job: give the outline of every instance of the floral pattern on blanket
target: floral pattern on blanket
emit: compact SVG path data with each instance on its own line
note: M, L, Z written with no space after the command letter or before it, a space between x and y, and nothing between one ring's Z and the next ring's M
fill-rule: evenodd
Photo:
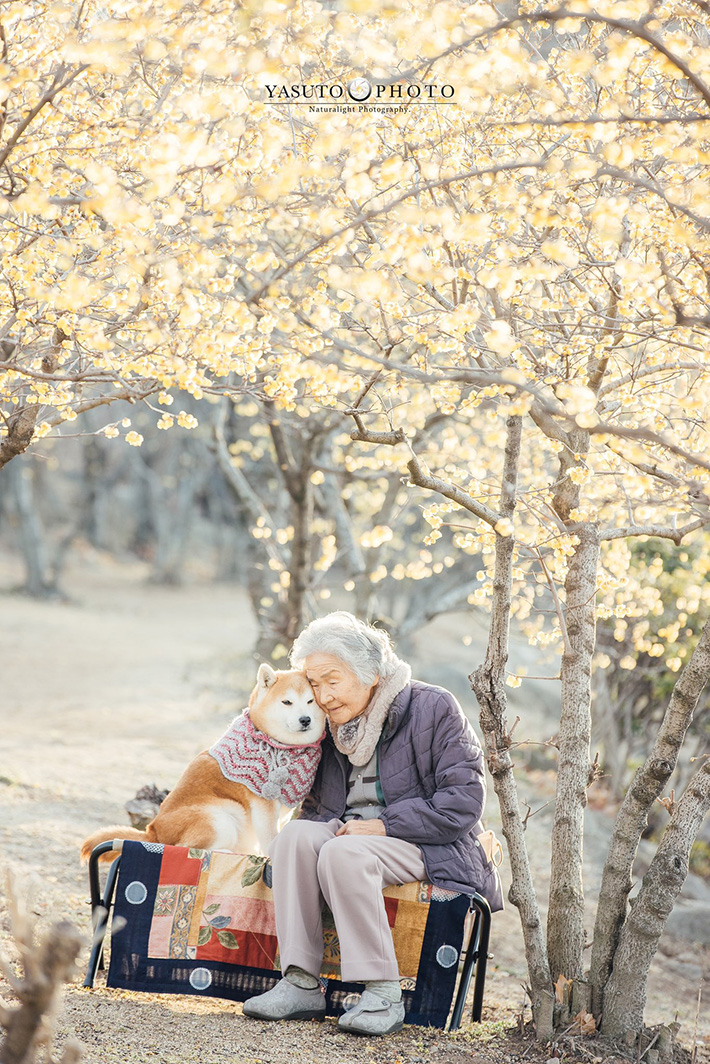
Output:
M148 957L233 963L261 969L279 970L279 963L271 882L271 866L268 858L214 851L167 847L162 857L148 941ZM384 889L385 905L402 977L416 979L432 893L431 883L416 882ZM324 953L321 974L331 979L340 978L340 948L332 915L326 906L323 913Z

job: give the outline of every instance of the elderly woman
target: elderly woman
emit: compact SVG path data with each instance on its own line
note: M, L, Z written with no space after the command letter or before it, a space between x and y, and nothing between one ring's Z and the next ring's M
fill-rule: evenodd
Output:
M283 978L272 990L246 1001L244 1014L262 1019L296 1019L324 1017L325 1003L318 979L323 953L321 910L324 898L333 914L340 943L342 979L366 984L358 1004L340 1017L339 1025L350 1032L373 1035L387 1034L402 1027L404 1013L398 968L382 894L383 887L426 878L443 888L468 893L479 890L496 910L502 907L499 878L477 843L485 794L482 750L456 699L442 688L411 679L411 667L395 655L386 632L370 627L347 612L334 612L309 624L295 641L290 657L294 667L303 667L330 725L317 775L298 820L290 821L272 843L273 893Z

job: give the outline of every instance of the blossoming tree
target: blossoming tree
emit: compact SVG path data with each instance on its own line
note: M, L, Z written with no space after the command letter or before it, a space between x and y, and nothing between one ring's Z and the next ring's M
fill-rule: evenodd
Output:
M709 628L688 654L682 609L672 639L654 638L646 649L679 675L651 753L621 807L604 875L588 976L583 961L582 817L590 778L590 705L596 617L614 618L621 633L658 607L658 595L628 578L629 538L660 537L679 546L707 526L710 227L707 180L710 62L704 0L626 0L572 5L460 3L276 0L262 7L172 1L15 5L3 33L2 246L2 464L86 410L121 397L155 405L158 428L169 428L176 417L168 409L175 388L207 400L246 391L290 414L302 405L351 417L361 463L438 496L427 509L432 545L451 522L460 553L485 559L470 599L492 606L487 660L472 675L513 867L512 900L521 911L538 1035L546 1037L571 1014L592 1016L610 1036L641 1029L647 967L686 871L689 847L710 804L710 765L704 760L677 805L633 909L627 905L633 856L651 803L663 792L710 668ZM510 615L527 625L532 641L559 649L562 710L547 934L540 921L512 773L504 685ZM357 77L400 104L327 109L266 90L267 83L344 86ZM421 97L406 90L423 84L452 86L456 96Z

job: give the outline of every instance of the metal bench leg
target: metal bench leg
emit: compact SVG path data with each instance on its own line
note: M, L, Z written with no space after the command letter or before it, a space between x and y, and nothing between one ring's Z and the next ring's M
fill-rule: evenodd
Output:
M483 899L485 906L480 912L480 926L476 951L476 967L474 981L474 989L472 1015L472 1022L481 1022L490 936L491 913L489 904Z
M480 913L476 910L475 913L468 940L464 947L464 959L462 969L459 978L457 991L453 1010L449 1026L449 1031L458 1029L460 1026L471 977L472 965L472 959L475 952L480 922Z
M93 851L89 860L89 878L92 913L93 940L84 986L93 987L97 971L100 967L103 968L103 948L109 913L113 899L120 860L120 852L116 853L116 858L109 867L103 895L101 896L98 864L101 856L115 848L113 842L99 844Z
M474 996L472 1018L473 1022L480 1022L481 1018L485 981L490 930L491 912L487 900L477 894L471 898L471 911L475 913L474 920L465 950L465 956L450 1024L448 1030L456 1030L460 1026L473 970L475 964Z

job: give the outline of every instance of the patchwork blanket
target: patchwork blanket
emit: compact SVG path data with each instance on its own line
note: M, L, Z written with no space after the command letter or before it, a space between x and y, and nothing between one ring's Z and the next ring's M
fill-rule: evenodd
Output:
M281 978L272 898L270 861L263 857L128 841L123 846L113 917L122 917L126 924L111 937L108 986L148 992L198 994L240 1001L271 988ZM425 881L384 889L385 904L398 959L408 1022L444 1028L454 991L469 897L439 888ZM363 990L361 984L341 982L339 945L332 915L324 909L324 952L321 973L329 1015L337 1015L348 1003L348 997Z

